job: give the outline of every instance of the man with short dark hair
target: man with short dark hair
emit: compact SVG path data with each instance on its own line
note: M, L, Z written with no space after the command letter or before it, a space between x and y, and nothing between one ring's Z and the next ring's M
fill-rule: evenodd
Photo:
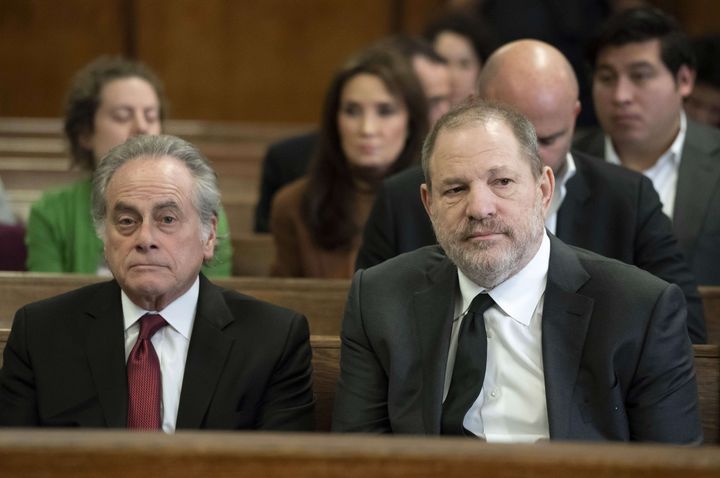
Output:
M602 131L597 130L578 138L574 145L580 150L642 173L651 179L663 205L663 211L671 220L679 245L699 284L720 284L720 250L717 246L720 229L720 136L719 131L688 119L683 110L683 100L692 92L694 59L690 43L674 19L654 8L643 7L624 11L606 22L591 45L588 56L593 69L593 100Z
M95 427L146 429L226 429L313 430L313 398L308 324L303 316L293 312L211 284L200 271L202 264L211 260L218 240L216 233L220 196L214 171L198 150L178 137L145 135L135 137L112 149L99 164L93 177L92 212L96 230L103 241L105 257L114 279L24 306L17 312L5 350L3 367L0 373L0 426Z
M553 171L540 160L533 124L508 107L474 102L451 111L437 123L424 144L422 159L426 181L420 192L440 245L425 247L355 273L342 326L341 366L333 416L333 430L351 432L471 435L493 442L533 442L544 439L644 441L695 443L702 439L692 350L686 329L684 300L680 289L634 267L563 243L545 232L544 218L553 197L554 181Z

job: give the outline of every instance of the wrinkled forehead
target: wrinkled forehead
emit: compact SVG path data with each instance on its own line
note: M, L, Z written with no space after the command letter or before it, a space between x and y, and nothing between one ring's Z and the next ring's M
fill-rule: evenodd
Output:
M179 198L191 198L194 191L194 182L192 174L185 164L176 158L169 156L155 157L141 156L126 162L119 167L110 178L107 185L106 201L111 202L124 197L150 198L165 194L175 195Z

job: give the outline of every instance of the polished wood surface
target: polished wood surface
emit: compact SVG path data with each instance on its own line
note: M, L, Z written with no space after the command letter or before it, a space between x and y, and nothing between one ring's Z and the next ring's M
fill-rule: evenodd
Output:
M230 277L228 278L215 278L211 281L219 286L239 292L298 311L307 317L312 335L338 335L350 284L349 280L336 279L332 280L258 277ZM90 284L109 279L93 275L16 272L0 272L0 328L9 328L15 313L23 305L50 297Z
M310 477L375 478L404 476L436 478L487 476L498 478L576 478L632 478L717 477L720 473L720 455L717 448L627 444L554 443L502 445L461 438L268 433L250 432L221 433L181 432L173 435L120 431L53 431L19 430L0 432L0 467L3 477L135 477L140 476L205 477Z

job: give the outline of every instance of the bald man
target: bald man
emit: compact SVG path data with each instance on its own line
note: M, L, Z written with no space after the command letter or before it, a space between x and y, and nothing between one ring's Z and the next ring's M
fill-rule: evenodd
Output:
M478 83L478 96L510 104L528 118L536 129L542 159L553 171L556 177L556 187L546 219L546 228L565 242L642 268L665 280L682 287L688 306L688 333L694 343L706 343L706 330L697 285L677 245L669 219L662 212L662 206L651 182L640 174L608 164L601 160L570 150L576 118L581 108L576 77L566 58L556 49L548 44L533 40L521 40L504 45L491 56L482 71ZM419 167L401 173L385 181L379 193L364 232L363 244L358 256L357 268L366 268L402 253L437 242L430 221L421 203L420 186L425 180Z

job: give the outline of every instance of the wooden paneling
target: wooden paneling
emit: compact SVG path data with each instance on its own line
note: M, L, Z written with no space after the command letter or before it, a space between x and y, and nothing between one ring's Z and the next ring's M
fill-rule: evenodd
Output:
M62 114L64 95L74 72L83 65L102 53L117 54L124 51L124 0L0 0L0 7L0 93L0 116L56 116Z
M138 56L154 67L166 81L173 117L224 120L290 121L314 121L318 119L324 91L334 70L350 53L389 33L390 2L386 0L368 0L361 2L339 2L335 0L305 0L301 2L270 0L261 2L212 0L158 0L151 2L140 2L136 8Z

